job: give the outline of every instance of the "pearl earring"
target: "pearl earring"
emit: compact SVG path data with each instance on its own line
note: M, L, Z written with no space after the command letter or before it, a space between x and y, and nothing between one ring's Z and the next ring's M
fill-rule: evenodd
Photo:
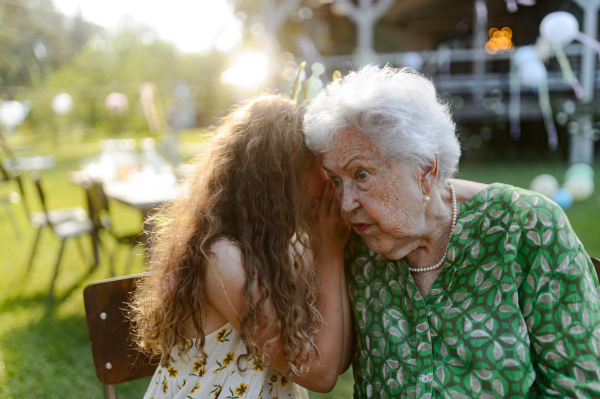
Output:
M430 197L427 195L425 195L424 198L424 202L427 203L430 201Z

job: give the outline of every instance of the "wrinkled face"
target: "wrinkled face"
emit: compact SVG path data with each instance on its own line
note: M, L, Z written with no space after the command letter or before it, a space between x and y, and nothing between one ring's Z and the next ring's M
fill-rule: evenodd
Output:
M329 152L325 154L324 167L329 177L336 185L336 194L342 197L342 212L347 214L354 230L363 238L370 249L391 259L400 259L414 249L424 229L425 207L423 201L423 191L419 184L420 169L405 162L385 160L374 146L370 138L358 130L348 129L338 134Z
M323 163L324 155L321 154L313 158L309 167L304 173L306 198L312 203L315 200L320 200L323 190L325 182L328 181L328 177L323 168Z

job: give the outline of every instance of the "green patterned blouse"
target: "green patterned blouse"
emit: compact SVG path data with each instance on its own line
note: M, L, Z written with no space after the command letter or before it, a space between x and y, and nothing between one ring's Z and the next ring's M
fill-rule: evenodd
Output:
M392 261L369 250L361 238L353 234L347 246L346 270L356 338L353 366L355 381L354 398L528 398L547 397L600 398L600 309L598 280L592 263L561 209L547 198L530 191L496 183L489 186L461 205L459 218L450 241L444 265L427 298L423 299L403 261Z

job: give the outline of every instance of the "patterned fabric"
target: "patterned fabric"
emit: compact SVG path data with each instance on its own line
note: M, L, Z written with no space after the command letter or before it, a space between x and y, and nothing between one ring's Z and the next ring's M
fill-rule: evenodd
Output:
M547 198L530 191L496 183L484 189L460 207L460 216L450 241L444 265L427 298L423 300L404 261L391 261L369 250L361 238L353 234L347 247L346 272L356 332L356 350L353 366L355 381L354 398L469 398L600 397L600 314L597 277L592 263L561 209Z
M255 360L251 364L247 364L247 370L243 372L238 371L236 360L237 355L246 352L239 333L228 323L220 329L206 336L204 349L208 356L205 363L195 360L197 351L193 348L181 359L176 348L172 351L173 361L167 368L158 367L143 399L194 399L198 398L207 399L244 399L297 398L308 399L308 393L305 389L290 381L270 366L265 366Z

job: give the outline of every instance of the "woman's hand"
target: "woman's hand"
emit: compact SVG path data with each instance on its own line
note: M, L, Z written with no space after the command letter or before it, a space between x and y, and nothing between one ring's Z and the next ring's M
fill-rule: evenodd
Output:
M321 198L315 206L316 213L315 218L317 236L321 242L321 252L327 259L330 255L337 256L342 253L348 240L351 228L349 223L341 216L340 211L341 204L339 199L335 194L335 187L333 181L329 180L324 184Z

